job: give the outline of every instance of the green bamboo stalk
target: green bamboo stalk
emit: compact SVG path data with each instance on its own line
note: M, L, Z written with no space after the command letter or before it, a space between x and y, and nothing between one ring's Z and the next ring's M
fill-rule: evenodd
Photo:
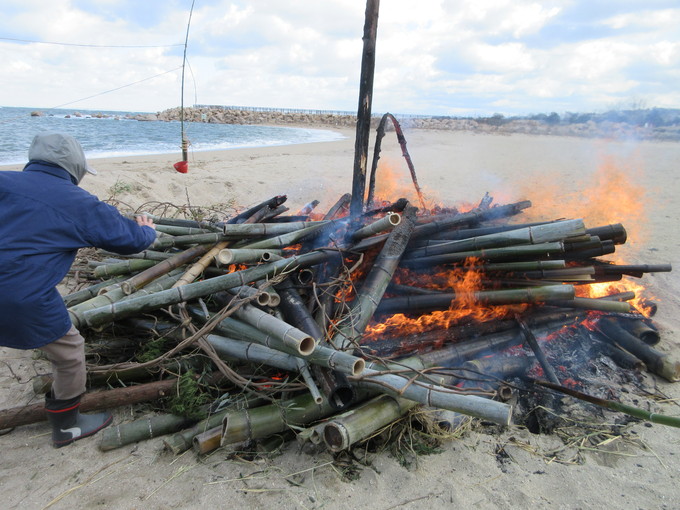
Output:
M121 284L121 287L126 294L131 294L155 279L191 261L197 257L202 255L208 251L210 247L206 245L195 246L178 253L148 269L134 276Z
M126 274L147 269L155 265L156 261L137 259L129 259L124 261L111 264L106 264L98 266L94 269L93 273L95 277L101 278Z
M158 278L145 286L141 289L120 299L119 301L133 299L169 289L179 280L184 272L183 268L178 268L165 275Z
M278 307L281 302L281 297L276 290L271 284L265 280L260 280L254 283L258 288L265 292L269 294L269 306L273 308Z
M631 313L632 307L629 303L622 301L616 301L591 298L575 297L567 301L556 300L550 303L551 306L556 306L568 308L579 308L589 310L619 313Z
M402 255L414 230L416 208L407 205L403 214L403 221L396 227L392 231L379 255L373 265L345 318L339 323L339 327L332 341L338 350L345 350L360 339L367 325L371 319L390 282L395 271L399 265Z
M614 411L621 412L628 415L644 420L673 427L680 428L680 417L669 416L650 412L643 409L610 400L601 399L597 397L592 396L555 384L550 383L545 381L533 380L534 384L546 387L551 389Z
M163 216L159 216L146 212L145 215L153 220L155 224L187 227L192 228L200 228L212 230L219 228L214 223L207 221L199 221L180 218L171 218ZM221 227L219 227L220 231Z
M278 274L317 264L326 260L333 254L318 251L285 259L268 264L254 267L179 287L158 292L147 296L115 303L109 305L84 312L82 318L72 318L76 327L88 326L93 327L97 326L142 312L154 310L170 305L190 300L241 285L245 285L264 278L271 278Z
M99 290L114 284L119 283L125 279L125 276L118 276L96 284L94 284L80 290L64 296L63 297L64 302L67 307L72 307L96 296Z
M103 250L100 250L99 253L106 255L115 255L119 257L123 257L133 259L142 259L149 260L162 261L167 259L173 256L173 253L167 252L150 250L146 250L136 253L127 255L123 255L117 254Z
M164 446L176 455L180 454L191 448L194 438L198 435L206 431L220 426L225 415L232 411L225 409L210 416L200 421L193 426L169 437L167 437L163 440Z
M246 263L270 262L281 259L282 252L280 250L268 249L244 249L227 248L220 250L216 258L218 266L226 266L231 264Z
M270 295L266 292L260 290L254 287L250 286L243 285L231 289L232 293L239 297L253 298L259 306L266 306L270 305Z
M380 389L380 391L394 396L401 397L423 404L453 411L483 419L505 426L510 424L512 413L512 406L507 404L472 395L464 395L447 390L441 386L422 382L414 383L412 379L395 374L381 373L370 368L366 368L359 379L355 379L356 386L363 389Z
M286 430L292 427L302 427L312 422L334 413L334 409L324 398L322 404L317 404L312 396L308 394L304 394L295 398L270 405L229 413L223 418L221 446L223 446L243 441L261 439ZM196 442L200 453L207 453L200 448L200 442Z
M529 227L460 240L451 241L433 246L416 249L408 252L408 258L426 257L448 253L472 251L516 245L537 244L560 241L572 237L585 234L585 227L582 219L568 220Z
M239 246L239 248L250 249L265 249L267 250L283 248L296 243L306 237L315 233L328 224L328 222L316 222L319 224L299 230L267 239L249 243Z
M369 437L376 431L398 419L418 404L407 399L385 395L379 395L353 409L324 422L322 432L323 441L329 449L334 452L348 449L354 444Z
M131 422L107 428L103 430L99 447L100 450L107 451L125 446L131 443L137 442L157 437L178 431L196 422L196 420L180 416L167 414L163 415L149 416Z
M436 265L461 262L468 258L476 258L488 260L509 259L520 259L530 257L539 257L564 252L564 244L561 242L551 242L531 245L522 245L498 248L492 248L474 251L452 253L426 257L414 258L404 258L400 264L405 267L418 267L428 265Z
M390 230L397 226L401 221L401 216L397 213L391 212L382 218L353 232L350 238L355 242L370 236Z
M288 349L302 356L308 356L315 348L316 342L311 336L295 327L249 304L245 304L234 313L235 317L249 324L268 335L277 339Z
M187 246L194 244L215 244L223 241L270 236L281 236L305 229L310 228L315 230L322 227L329 222L324 221L318 222L265 223L255 223L225 224L221 233L210 233L158 238L152 246L152 249L163 249L171 247Z
M276 352L296 355L293 351L284 346L279 340L248 324L232 317L228 317L219 323L213 330L221 335L259 344ZM336 370L348 375L360 375L365 367L365 361L361 358L352 355L346 352L336 350L323 345L317 344L313 352L304 359L308 362ZM199 320L205 321L205 317L201 317L199 310L195 307L189 306L188 311Z
M223 230L223 234L228 237L234 239L242 239L248 237L255 237L276 236L290 233L312 227L321 227L329 223L328 221L299 221L301 222L279 223L255 223L249 224L245 223L237 224L225 224Z
M211 233L211 231L207 229L201 228L182 226L167 225L161 224L156 224L156 231L175 236L194 235L200 234Z

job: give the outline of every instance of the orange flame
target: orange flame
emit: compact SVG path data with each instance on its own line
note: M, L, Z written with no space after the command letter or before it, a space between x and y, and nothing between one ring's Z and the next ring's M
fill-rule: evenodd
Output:
M419 287L440 290L450 293L455 293L455 297L447 310L430 312L414 317L409 317L402 313L396 314L388 318L382 323L369 325L365 332L365 338L369 340L383 334L398 336L441 328L445 329L462 321L474 320L482 322L506 317L524 310L528 305L499 306L484 305L478 302L473 293L482 289L483 272L473 269L480 262L475 259L468 259L465 268L458 268L432 275L415 274L405 268L400 268L395 275L394 281L401 284L417 283Z

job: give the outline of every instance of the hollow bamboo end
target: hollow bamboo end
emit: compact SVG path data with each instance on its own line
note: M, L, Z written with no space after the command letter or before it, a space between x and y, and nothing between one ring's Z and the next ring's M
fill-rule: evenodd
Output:
M506 385L501 385L498 389L498 396L501 401L505 402L509 401L512 397L513 396L513 392L511 387Z
M388 216L390 224L394 226L400 225L401 221L401 215L395 212L391 212Z
M256 301L258 305L263 306L267 306L269 305L274 306L271 301L269 293L263 292L258 295L257 296Z
M325 444L331 451L336 452L346 449L349 445L349 438L346 429L340 425L335 423L328 423L323 430L323 439Z
M216 259L219 265L228 265L232 263L234 256L232 250L228 249L222 249L217 253Z
M316 344L314 340L311 336L307 336L301 340L298 347L298 351L301 355L305 355L305 356L309 355L315 350Z
M676 382L680 381L680 362L671 360L665 357L662 360L658 374L663 377L670 382Z
M352 367L352 375L354 376L358 376L362 374L366 367L366 363L364 359L358 358L355 362Z

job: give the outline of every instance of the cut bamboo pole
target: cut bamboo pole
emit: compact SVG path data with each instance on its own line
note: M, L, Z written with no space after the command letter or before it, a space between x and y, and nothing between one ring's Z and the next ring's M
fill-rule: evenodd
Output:
M191 261L209 251L209 246L203 245L189 248L167 259L121 283L121 287L126 294L132 294L150 282L163 275Z
M265 249L267 250L283 248L299 242L305 238L313 235L319 232L328 222L317 222L316 225L305 228L292 232L260 241L250 242L238 247L245 249Z
M615 322L606 317L598 320L597 327L605 336L609 340L617 344L644 362L650 372L654 373L662 377L671 382L676 382L680 380L680 362L671 360L669 356L661 352L646 344L622 328Z
M493 248L561 241L567 238L585 234L585 227L582 219L568 220L512 230L494 234L453 241L409 251L406 257L411 258L427 257L449 253L475 251Z
M286 279L277 286L282 296L281 309L290 322L312 336L318 344L324 340L325 335L304 304L298 292L291 283L290 279ZM343 373L315 365L313 371L329 403L337 410L345 409L353 402L356 396L354 390Z
M179 416L169 414L149 416L127 423L103 429L99 449L103 451L107 451L122 447L129 444L149 439L176 432L193 424L197 420Z
M429 406L436 407L453 411L494 422L506 426L510 424L512 413L512 406L504 403L492 401L484 398L471 395L462 395L437 385L422 382L416 383L411 379L395 374L385 374L372 369L366 368L360 379L354 379L357 387L365 389L377 389L388 394L409 399Z
M154 266L157 262L156 261L139 259L129 259L124 261L110 264L105 264L95 267L93 273L95 277L102 278L127 274L147 269Z
M318 405L309 394L304 394L295 398L278 403L230 413L224 416L220 444L223 446L248 440L254 440L264 438L284 431L290 428L301 427L332 414L335 410L326 400ZM199 452L206 453L201 446L202 442L197 440L196 445Z
M127 277L123 276L118 276L96 284L94 284L80 290L67 295L63 297L64 302L67 307L71 307L97 296L99 290L123 281Z
M340 323L338 329L332 340L336 348L340 350L345 350L358 343L368 323L371 319L391 280L414 229L416 208L408 205L404 211L402 222L394 228L366 278L345 318Z
M574 286L561 284L530 287L523 289L515 289L471 292L469 296L476 302L491 305L526 303L533 303L570 302L564 300L574 300ZM396 297L383 299L377 309L377 313L400 313L436 309L444 309L456 306L457 295L453 293L444 293L440 294L434 294Z
M170 305L201 297L241 285L245 285L264 278L270 278L281 273L320 263L330 257L327 253L319 251L298 256L294 256L283 260L231 273L180 287L158 292L151 295L116 303L84 312L81 320L77 318L73 322L76 327L88 326L95 327L121 318L125 318L140 312L155 310Z
M356 443L369 437L376 431L398 419L418 404L407 399L385 395L379 395L355 408L324 422L322 434L325 445L333 452L346 450Z
M401 216L397 213L392 212L380 219L353 232L351 236L352 241L356 242L367 237L390 230L397 226L401 221Z
M268 249L244 249L227 248L220 250L216 258L219 266L224 266L241 263L247 264L252 263L265 262L265 263L281 259L282 252L280 250Z
M430 266L460 262L470 258L474 258L488 260L504 260L522 259L530 257L537 257L550 256L564 253L564 244L561 242L551 242L531 245L521 245L498 248L492 248L474 251L460 252L424 257L414 258L403 258L401 265L405 267L415 267Z

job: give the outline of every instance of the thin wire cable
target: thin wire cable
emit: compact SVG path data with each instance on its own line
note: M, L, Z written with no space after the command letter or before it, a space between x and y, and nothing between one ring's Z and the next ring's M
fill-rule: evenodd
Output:
M102 92L89 96L48 108L48 110L61 108L67 106L112 92L131 86L138 84L169 73L177 71L181 66L172 69L143 79ZM0 121L0 125L5 124L22 117L18 115Z
M155 78L167 74L174 72L181 68L182 66L177 67L169 70L134 82L124 85L115 88L73 101L56 106L52 107L52 109L56 109L93 98L103 95L135 85Z
M178 43L166 45L107 45L89 44L69 43L59 42L43 41L20 39L14 38L0 37L0 40L15 42L33 43L66 46L84 47L99 48L164 48L182 46L184 45L182 43Z

